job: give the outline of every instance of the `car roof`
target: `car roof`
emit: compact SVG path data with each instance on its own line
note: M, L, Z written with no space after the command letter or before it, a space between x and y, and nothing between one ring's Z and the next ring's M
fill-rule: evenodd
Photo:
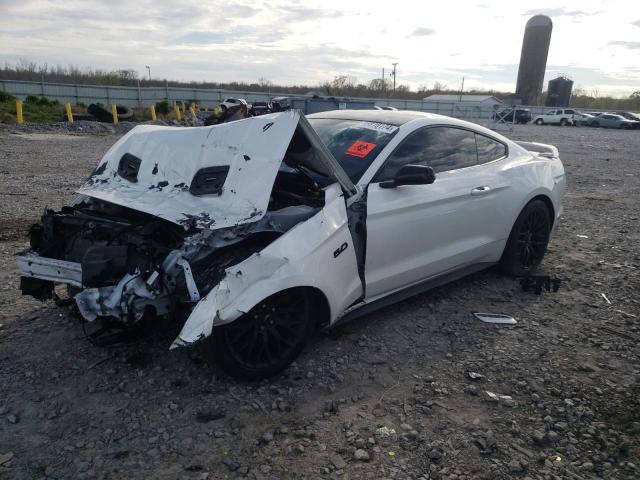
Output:
M369 110L351 110L344 109L340 110L336 110L320 112L306 116L312 119L337 119L363 121L369 121L382 123L399 126L409 122L413 120L425 118L439 118L439 116L422 112L413 111Z

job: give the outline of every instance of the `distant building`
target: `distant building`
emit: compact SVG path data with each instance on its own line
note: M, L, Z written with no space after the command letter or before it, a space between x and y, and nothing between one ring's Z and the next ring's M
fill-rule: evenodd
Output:
M477 107L483 110L490 110L499 105L503 105L503 102L495 97L490 95L456 94L435 94L425 98L422 100L426 103L440 104L444 103L449 104L454 103L461 107Z
M566 107L570 106L571 94L572 96L573 81L567 77L561 76L549 81L545 106L554 107Z
M536 15L527 22L523 39L516 89L516 95L520 97L525 105L538 105L541 96L547 60L553 26L551 19L543 15Z

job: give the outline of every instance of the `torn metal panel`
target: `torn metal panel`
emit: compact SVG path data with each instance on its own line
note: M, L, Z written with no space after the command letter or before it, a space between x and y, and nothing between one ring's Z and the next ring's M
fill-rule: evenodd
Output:
M299 114L288 112L283 114L271 115L208 127L180 128L157 126L138 126L117 142L105 155L100 165L77 193L135 209L182 225L200 228L222 228L259 220L266 212L272 185L299 119ZM215 182L215 174L198 173L215 167L227 169L218 193L199 195L190 190L198 175L206 177L201 182ZM138 158L135 165L127 163L126 154ZM123 160L126 164L128 179L122 176ZM131 170L138 169L133 182ZM264 132L267 123L273 124Z
M306 221L298 224L287 233L244 261L225 270L225 276L194 308L178 337L172 344L172 348L191 344L211 334L214 326L231 322L274 293L290 288L305 286L317 288L327 297L332 322L342 310L362 295L363 289L358 270L358 266L350 232L344 198L336 183L326 189L326 207Z
M259 221L266 212L275 178L294 135L302 135L306 140L298 139L304 149L297 161L338 181L347 192L356 193L356 188L301 114L294 112L283 112L209 127L177 128L158 126L137 126L121 139L108 151L99 165L83 186L78 190L80 194L138 210L186 227L217 229Z
M77 287L82 287L82 272L80 263L56 259L43 257L33 252L29 252L17 257L18 268L23 276L64 283Z

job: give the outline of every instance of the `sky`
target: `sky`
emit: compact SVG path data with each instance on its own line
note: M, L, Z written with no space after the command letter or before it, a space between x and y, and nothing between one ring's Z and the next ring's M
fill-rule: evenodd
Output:
M219 1L215 0L0 0L0 62L15 63L22 59L42 64L113 69L133 69L146 76L149 64L153 78L222 82L233 81L255 82L261 77L280 85L317 85L338 75L350 75L365 83L380 77L383 66L388 75L392 62L397 62L397 82L414 88L439 82L458 89L464 75L466 88L514 91L525 23L535 13L551 16L553 27L545 82L563 73L573 79L576 86L601 95L624 96L640 89L640 0L582 0L528 1L506 0L444 1L310 0L306 1L256 0Z

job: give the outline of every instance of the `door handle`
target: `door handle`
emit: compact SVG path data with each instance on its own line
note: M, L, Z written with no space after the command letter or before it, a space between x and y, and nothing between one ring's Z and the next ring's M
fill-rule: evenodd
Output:
M487 194L491 191L491 187L489 186L478 186L480 187L473 188L471 191L471 195L474 196L482 195Z

